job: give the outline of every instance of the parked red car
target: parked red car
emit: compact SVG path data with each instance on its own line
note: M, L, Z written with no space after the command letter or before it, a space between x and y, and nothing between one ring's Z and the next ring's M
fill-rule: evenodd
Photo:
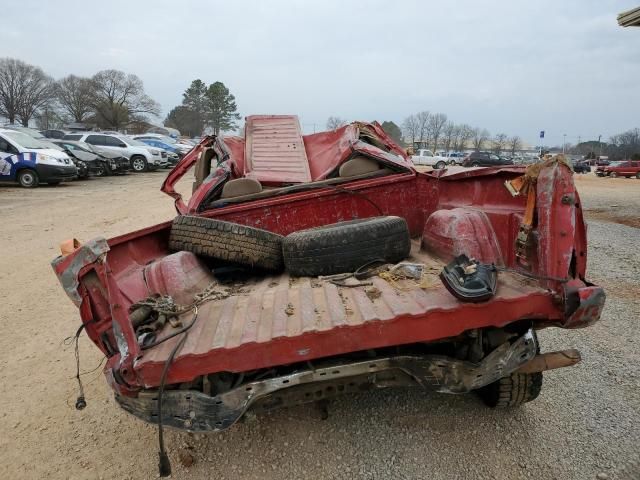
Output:
M52 263L65 292L78 307L85 331L107 358L104 374L122 408L147 422L198 432L222 431L235 423L249 410L261 411L332 398L337 395L390 386L413 386L451 393L477 392L490 407L516 406L535 399L541 391L543 370L573 365L581 358L576 350L542 353L535 331L552 326L568 329L587 327L599 319L606 298L602 289L586 280L587 240L581 205L568 164L553 160L544 163L534 184L526 184L525 167L511 166L417 173L402 148L394 143L377 124L354 123L332 131L302 136L296 116L248 116L244 137L205 137L170 173L161 189L175 199L177 219L110 239L96 238ZM186 201L174 186L193 166L196 174L193 195Z
M612 178L623 176L627 178L635 177L640 179L640 161L629 160L627 161L621 161L613 162L609 165L604 167L601 173L597 171L601 168L600 166L596 172L596 175L601 176L608 176Z

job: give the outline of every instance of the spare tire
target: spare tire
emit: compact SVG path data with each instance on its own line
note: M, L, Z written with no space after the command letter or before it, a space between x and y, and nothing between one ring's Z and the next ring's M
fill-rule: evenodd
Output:
M282 236L268 231L238 224L214 219L192 216L179 216L174 219L169 238L169 249L176 251L188 251L202 256L236 263L247 266L279 271L283 269L282 248Z
M283 241L283 255L286 268L293 276L312 276L351 272L375 260L382 260L389 263L396 263L409 256L411 244L407 223L403 218L391 216L352 220L295 232L287 236Z

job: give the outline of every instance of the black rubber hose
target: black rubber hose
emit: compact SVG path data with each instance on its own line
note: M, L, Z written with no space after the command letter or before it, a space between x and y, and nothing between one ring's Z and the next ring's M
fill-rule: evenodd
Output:
M196 322L198 315L197 306L194 312L194 316L192 322L178 333L185 332L184 336L176 343L165 363L162 374L158 392L158 431L159 453L159 473L161 477L167 477L171 475L171 464L164 445L163 428L162 416L163 394L167 375L170 367L177 353L184 344L188 336L188 330Z

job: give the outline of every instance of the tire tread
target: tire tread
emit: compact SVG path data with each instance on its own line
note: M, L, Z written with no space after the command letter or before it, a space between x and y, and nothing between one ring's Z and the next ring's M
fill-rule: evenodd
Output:
M283 268L282 249L282 236L265 230L209 218L190 216L178 216L174 220L170 233L169 244L170 249L176 251L189 251L198 255L240 264L247 266L279 271Z

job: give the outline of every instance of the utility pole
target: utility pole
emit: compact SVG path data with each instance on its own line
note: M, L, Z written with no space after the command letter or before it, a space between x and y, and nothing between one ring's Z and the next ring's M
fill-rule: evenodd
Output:
M566 135L567 137L566 133L564 134L563 135L563 140L562 153L565 154L566 140Z
M600 158L602 153L602 146L601 139L601 135L599 135L598 139L599 149L599 153L598 158Z

